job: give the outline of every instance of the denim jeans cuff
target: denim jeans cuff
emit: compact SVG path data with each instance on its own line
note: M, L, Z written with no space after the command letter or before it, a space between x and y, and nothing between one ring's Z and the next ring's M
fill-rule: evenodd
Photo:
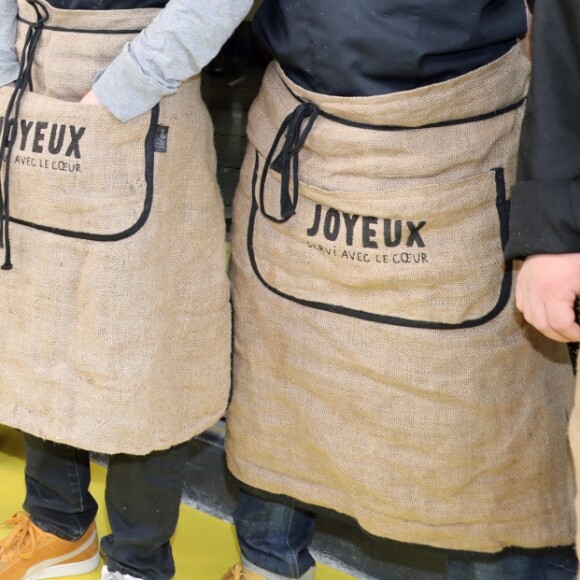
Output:
M266 580L314 580L315 574L315 566L313 566L304 574L297 579L292 579L289 577L280 575L261 568L253 564L246 559L242 555L242 563L245 568L251 572L262 576Z
M140 578L132 575L131 571L128 571L121 566L114 566L114 569L107 565L104 565L101 571L101 580L108 578L116 573L125 577L128 579L141 580Z
M43 531L47 533L51 534L63 540L71 542L76 542L83 536L84 532L80 531L80 525L78 535L72 535L68 534L61 529L57 527L52 524L31 517L32 523Z

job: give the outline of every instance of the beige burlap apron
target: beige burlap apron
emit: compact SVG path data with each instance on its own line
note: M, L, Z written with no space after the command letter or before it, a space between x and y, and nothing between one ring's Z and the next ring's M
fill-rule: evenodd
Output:
M569 435L570 444L574 461L575 473L576 482L580 481L580 375L577 375L574 407L570 418ZM576 520L578 521L580 517L580 492L577 485L575 505L576 511ZM578 553L580 545L580 531L577 525L576 534L576 548ZM580 362L578 359L576 363Z
M31 88L13 102L10 118L18 117L12 146L5 147L2 171L3 196L9 200L9 232L1 236L11 246L0 251L4 266L13 265L13 269L0 271L1 313L0 350L0 422L48 439L103 452L141 454L182 442L212 424L223 413L229 392L231 327L224 238L223 206L215 178L215 158L211 121L200 96L199 77L185 82L176 94L164 99L153 111L125 124L116 120L105 108L78 104L99 68L106 66L132 37L149 23L158 10L83 11L63 10L20 2L18 40L20 54L35 46ZM24 45L29 23L37 21L36 9L46 20L41 32ZM4 116L14 92L6 87L0 91L0 117Z
M235 475L249 485L349 514L374 535L446 548L493 552L508 546L540 547L572 543L574 531L572 474L565 433L572 400L573 378L566 347L549 341L524 324L512 301L513 265L503 261L511 183L530 66L517 47L501 59L460 78L408 92L365 98L331 97L307 92L289 81L272 65L249 117L249 147L235 201L233 245L233 282L235 345L233 399L228 416L228 464Z

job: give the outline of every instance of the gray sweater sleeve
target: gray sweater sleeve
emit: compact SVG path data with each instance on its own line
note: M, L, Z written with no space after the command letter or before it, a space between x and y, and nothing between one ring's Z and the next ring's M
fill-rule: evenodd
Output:
M198 73L216 54L252 6L252 0L171 0L150 25L131 42L126 45L120 54L95 80L93 90L101 102L120 120L127 121L149 110L165 96L175 93L181 82Z
M0 87L13 81L17 78L19 70L16 53L14 45L15 40L17 5L16 0L0 0Z
M175 93L181 82L198 73L216 55L220 48L251 8L253 0L171 0L150 25L131 42L124 47L121 53L95 80L93 90L101 102L120 120L127 121L149 110L165 96ZM15 80L18 74L18 66L14 45L17 0L0 0L0 86Z

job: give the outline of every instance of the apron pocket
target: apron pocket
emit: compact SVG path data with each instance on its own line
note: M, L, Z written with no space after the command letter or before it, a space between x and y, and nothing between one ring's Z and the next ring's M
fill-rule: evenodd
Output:
M258 195L259 174L264 165L263 158L256 152L253 199L248 228L247 246L252 267L256 275L269 290L284 298L312 308L380 323L419 328L457 329L481 325L498 315L506 305L511 291L511 264L504 261L503 250L507 241L508 209L503 168L498 168L455 182L383 191L380 195L363 192L331 192L300 183L298 198L294 200L295 212L290 218L280 219L273 217L280 205L280 175L271 169L267 175L262 196Z
M7 148L2 173L3 184L6 171L9 171L10 221L61 235L100 241L112 241L125 238L138 231L147 220L151 208L153 193L154 145L157 128L158 108L127 123L120 122L103 107L68 102L28 92L23 99L18 117L16 137L11 148ZM0 91L0 111L6 110L11 91ZM0 116L0 129L6 121Z

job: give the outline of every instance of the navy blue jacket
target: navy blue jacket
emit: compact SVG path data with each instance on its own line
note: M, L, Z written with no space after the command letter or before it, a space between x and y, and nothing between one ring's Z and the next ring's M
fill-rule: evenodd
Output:
M345 96L366 96L410 89L450 79L486 64L506 53L526 31L525 0L265 0L254 19L254 30L293 81L306 88L320 93Z

